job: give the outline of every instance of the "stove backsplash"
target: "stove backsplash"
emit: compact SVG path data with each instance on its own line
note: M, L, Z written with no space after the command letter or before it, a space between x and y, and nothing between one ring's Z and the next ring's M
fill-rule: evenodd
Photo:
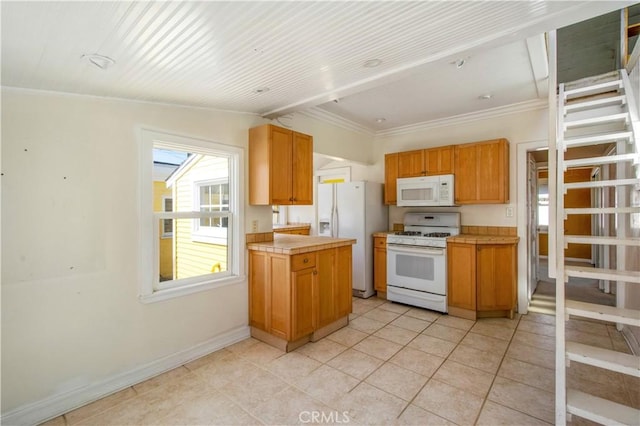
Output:
M389 230L402 230L402 224L405 213L410 212L426 212L438 213L447 212L459 212L461 215L461 226L466 226L485 227L490 228L517 227L516 214L511 217L506 216L507 208L512 208L515 214L517 208L516 203L510 204L486 205L474 205L451 207L426 207L420 208L389 206Z

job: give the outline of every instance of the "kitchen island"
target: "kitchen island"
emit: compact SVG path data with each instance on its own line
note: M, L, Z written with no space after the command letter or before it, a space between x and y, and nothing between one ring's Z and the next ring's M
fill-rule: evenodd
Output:
M252 337L288 352L310 341L315 341L348 324L348 317L351 312L352 282L352 246L357 241L353 239L281 234L274 234L273 241L247 243L249 254L249 322Z

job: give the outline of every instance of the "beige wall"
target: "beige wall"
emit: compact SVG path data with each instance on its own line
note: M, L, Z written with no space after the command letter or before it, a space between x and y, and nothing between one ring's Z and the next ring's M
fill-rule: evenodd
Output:
M375 145L377 152L377 164L383 161L383 153L406 151L414 149L425 148L501 138L506 138L510 143L510 203L495 205L472 205L445 209L449 211L459 211L461 215L461 220L464 225L505 226L516 227L516 207L518 203L526 203L526 194L517 194L516 187L516 145L520 143L547 140L547 109L538 109L537 110L507 114L471 121L463 121L426 128L413 132L376 138ZM394 223L402 223L402 217L406 211L425 211L429 209L403 208L391 206L389 214L390 225ZM506 217L506 207L514 207L514 217ZM384 166L378 168L383 174Z
M247 282L151 304L139 303L138 200L138 127L143 127L247 148L248 128L267 122L256 115L41 92L3 89L2 96L2 315L2 411L6 413L17 408L94 384L184 350L233 329L247 325ZM365 162L369 154L369 141L361 135L323 125L305 117L305 127L296 130L312 132L317 150ZM271 211L269 206L245 206L245 224L258 218L261 230L271 230Z

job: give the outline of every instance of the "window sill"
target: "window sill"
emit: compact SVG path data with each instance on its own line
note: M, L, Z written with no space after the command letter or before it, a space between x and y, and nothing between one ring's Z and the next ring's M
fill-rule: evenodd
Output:
M144 294L139 296L140 302L145 304L159 302L187 295L215 289L232 285L240 284L246 282L246 277L242 275L240 276L232 276L203 283L199 283L172 288L157 290L150 294Z

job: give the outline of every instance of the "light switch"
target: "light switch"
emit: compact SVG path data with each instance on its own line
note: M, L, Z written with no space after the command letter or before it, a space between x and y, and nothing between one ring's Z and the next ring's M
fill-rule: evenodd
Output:
M512 217L514 216L514 212L513 207L507 207L506 210L506 217Z

